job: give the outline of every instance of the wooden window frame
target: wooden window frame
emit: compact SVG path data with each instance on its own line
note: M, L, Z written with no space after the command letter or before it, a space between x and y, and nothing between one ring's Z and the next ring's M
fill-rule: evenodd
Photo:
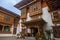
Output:
M58 12L54 12L52 16L54 17L51 19L59 19L59 13Z
M10 16L6 15L4 15L5 22L10 22Z
M56 38L60 38L60 26L53 26L53 36Z
M25 8L21 10L21 15L28 13L27 12L27 8Z

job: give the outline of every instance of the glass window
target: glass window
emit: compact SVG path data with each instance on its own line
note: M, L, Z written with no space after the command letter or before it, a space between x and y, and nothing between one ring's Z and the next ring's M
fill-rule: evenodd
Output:
M34 10L35 12L38 8L36 5L34 8Z
M4 32L9 32L10 31L10 27L8 26L4 26Z

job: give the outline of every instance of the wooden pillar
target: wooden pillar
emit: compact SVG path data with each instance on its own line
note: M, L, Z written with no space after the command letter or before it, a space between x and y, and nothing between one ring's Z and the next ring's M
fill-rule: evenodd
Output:
M3 24L2 33L4 30L4 26Z
M4 27L3 25L2 32L4 31Z
M38 29L38 33L40 36L41 37L43 31L41 26L39 24Z
M38 26L37 25L38 29L38 33L40 36L40 27Z

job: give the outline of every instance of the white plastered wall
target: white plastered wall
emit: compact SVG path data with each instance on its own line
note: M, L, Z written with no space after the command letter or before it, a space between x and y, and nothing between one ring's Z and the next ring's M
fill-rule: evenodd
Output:
M22 28L21 24L22 20L20 18L19 24L17 26L17 33L15 34L20 34L21 30L22 32Z
M47 6L43 8L42 9L42 14L43 12L42 16L43 20L44 20L48 23L45 25L44 26L44 30L52 30L52 26L53 26L51 14L52 13L48 12L48 7ZM51 38L53 38L53 34L51 34Z

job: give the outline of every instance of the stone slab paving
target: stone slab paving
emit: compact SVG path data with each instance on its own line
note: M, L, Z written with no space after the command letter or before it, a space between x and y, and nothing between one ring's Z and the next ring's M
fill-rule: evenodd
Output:
M26 37L25 39L21 38L17 39L16 37L0 37L0 40L35 40L35 38L31 37Z

